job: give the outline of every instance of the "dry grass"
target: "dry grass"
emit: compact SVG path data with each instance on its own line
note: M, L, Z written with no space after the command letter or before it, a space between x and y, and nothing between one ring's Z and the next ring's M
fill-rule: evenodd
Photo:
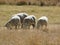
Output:
M60 14L59 16L60 12L60 7L51 6L47 7L31 6L18 6L12 5L14 6L8 5L0 5L0 45L60 45L60 23L59 25L60 21L59 22L60 18ZM29 14L34 14L37 18L37 20L40 16L44 15L48 17L49 19L49 23L50 23L52 24L48 24L48 32L42 31L44 30L38 30L36 29L32 30L34 29L28 30L24 30L20 29L16 30L12 29L14 30L9 30L1 26L5 26L4 25L7 21L8 20L9 20L12 15L20 12L25 12Z
M60 25L54 24L56 25L51 24L53 25L50 24L48 30L48 32L45 32L42 30L33 29L35 30L31 29L33 30L24 30L20 29L16 30L7 30L6 28L2 27L0 27L0 45L60 45L60 27L59 29Z

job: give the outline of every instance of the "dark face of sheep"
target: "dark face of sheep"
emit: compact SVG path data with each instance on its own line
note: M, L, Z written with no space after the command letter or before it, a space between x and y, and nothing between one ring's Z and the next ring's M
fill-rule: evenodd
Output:
M6 28L8 29L12 29L11 26L10 22L7 22L5 25Z
M33 19L24 19L23 26L25 28L30 29L31 24L32 25L34 29L35 25L35 19L31 20Z
M27 29L29 24L29 20L28 19L24 19L23 24L23 28L26 29Z
M21 20L17 19L12 19L4 26L8 28L8 29L12 29L14 25L15 29L17 29L20 25L19 21Z

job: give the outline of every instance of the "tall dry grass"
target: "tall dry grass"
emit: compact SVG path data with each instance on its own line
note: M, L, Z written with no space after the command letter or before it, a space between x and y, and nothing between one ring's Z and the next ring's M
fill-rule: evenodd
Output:
M3 27L0 27L0 45L60 45L60 27L59 29L60 25L56 24L51 24L53 25L49 24L48 32L45 32L42 30L33 29L29 30L30 29L26 30L20 29L16 30L12 29L14 30L9 30Z

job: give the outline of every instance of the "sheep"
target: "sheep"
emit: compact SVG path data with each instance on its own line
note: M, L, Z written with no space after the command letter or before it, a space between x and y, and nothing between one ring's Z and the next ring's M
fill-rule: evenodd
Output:
M45 16L43 16L39 18L37 22L37 29L41 28L39 29L46 29L47 27L48 22L48 18ZM44 27L45 25L45 28Z
M28 14L26 13L17 13L16 15L20 17L21 21L21 28L23 28L23 22L24 18L28 16Z
M36 22L36 17L34 15L30 15L30 16L25 17L23 23L23 28L26 29L30 29L31 24L32 25L34 30Z
M5 25L5 27L9 28L7 29L12 29L12 25L13 27L14 25L15 29L19 28L20 24L20 17L16 15L12 17L11 18Z

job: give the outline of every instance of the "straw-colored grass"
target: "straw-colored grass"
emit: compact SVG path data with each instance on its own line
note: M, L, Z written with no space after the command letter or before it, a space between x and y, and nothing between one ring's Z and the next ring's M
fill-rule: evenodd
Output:
M33 6L24 6L26 5L22 6L18 6L12 5L13 6L9 5L0 5L0 45L60 45L60 23L59 25L60 21L59 22L60 18L60 7L51 6L47 7L43 6L45 7ZM12 29L14 30L9 30L1 26L5 26L3 25L10 19L13 14L20 13L21 12L25 12L29 14L34 14L35 15L37 19L41 16L44 15L48 17L49 21L48 28L47 32L42 30L33 29L29 30L28 28L28 30L24 30L20 29L16 30ZM50 25L50 23L51 23L51 24Z
M50 23L48 30L47 31L49 32L46 32L42 30L33 29L29 30L30 29L26 30L20 29L16 30L12 29L14 30L9 30L3 27L0 27L0 45L60 45L60 27L59 29L60 25L54 24L56 25L52 24L52 26Z

